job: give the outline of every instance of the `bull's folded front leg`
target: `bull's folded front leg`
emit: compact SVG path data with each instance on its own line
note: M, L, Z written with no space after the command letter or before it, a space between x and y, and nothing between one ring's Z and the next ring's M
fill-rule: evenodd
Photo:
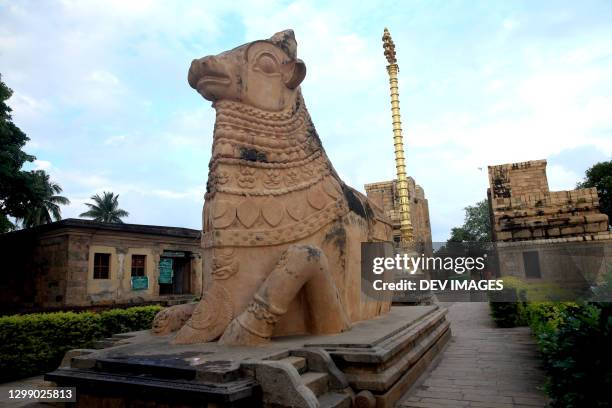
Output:
M340 300L338 292L330 273L326 256L319 248L307 245L292 245L281 257L276 266L258 290L244 312L232 321L219 341L220 344L239 345L261 344L268 342L272 335L274 328L280 317L286 313L287 309L302 287L305 287L310 321L307 325L313 333L337 333L347 329L349 325L349 320Z

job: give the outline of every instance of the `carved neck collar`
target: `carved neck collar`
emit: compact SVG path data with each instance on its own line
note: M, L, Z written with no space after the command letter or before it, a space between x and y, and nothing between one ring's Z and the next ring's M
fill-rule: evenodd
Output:
M273 126L283 123L286 124L294 121L301 116L301 111L305 111L304 101L301 92L298 91L295 102L290 108L280 111L271 111L263 110L253 106L245 104L241 102L224 100L213 103L213 107L216 111L217 115L217 121L225 116L249 119L255 119L262 124L267 124Z
M213 104L216 111L216 120L214 132L214 142L212 160L230 158L254 162L281 163L287 163L308 157L322 149L318 136L304 103L301 93L298 93L295 103L291 108L277 112L265 111L239 102L229 101L220 101Z

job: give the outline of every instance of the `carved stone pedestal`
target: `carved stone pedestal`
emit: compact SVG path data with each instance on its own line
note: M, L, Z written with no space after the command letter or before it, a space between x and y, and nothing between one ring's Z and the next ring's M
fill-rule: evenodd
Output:
M173 335L154 336L148 331L130 333L99 343L107 348L96 350L75 350L67 354L61 367L45 376L45 380L77 388L77 406L88 408L142 406L187 407L197 406L220 407L352 407L358 400L360 406L391 407L415 381L450 338L449 324L445 318L445 311L435 306L413 306L409 307L395 307L385 316L355 324L350 331L335 335L303 336L276 338L268 344L260 346L227 346L214 342L191 345L173 345Z

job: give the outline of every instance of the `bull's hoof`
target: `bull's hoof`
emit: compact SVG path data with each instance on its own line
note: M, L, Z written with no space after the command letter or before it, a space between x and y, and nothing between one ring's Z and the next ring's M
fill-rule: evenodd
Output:
M207 342L212 340L210 333L200 331L193 328L186 324L179 330L174 340L174 344L190 344Z
M191 316L197 304L195 303L184 304L173 306L162 310L154 317L152 328L152 332L157 335L165 335L178 330L186 323Z
M233 317L232 305L227 291L220 284L213 284L206 292L195 308L191 317L178 332L174 340L175 344L185 344L202 343L212 341L221 336Z
M261 337L252 333L240 324L239 319L234 319L227 328L220 339L218 343L224 345L254 345L265 344L269 342L269 338Z

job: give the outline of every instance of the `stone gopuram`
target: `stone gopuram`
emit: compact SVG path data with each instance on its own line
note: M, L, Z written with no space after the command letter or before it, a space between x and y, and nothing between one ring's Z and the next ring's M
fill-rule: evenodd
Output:
M97 349L69 350L59 368L44 378L61 386L77 387L77 407L161 406L166 407L338 407L391 408L444 348L451 335L445 309L436 306L391 307L391 294L383 292L375 298L363 292L371 283L360 274L373 254L362 250L362 243L375 242L379 256L393 256L391 223L378 205L342 182L325 152L307 110L299 87L307 72L304 62L297 58L297 44L292 30L285 30L268 39L248 43L226 52L193 60L188 75L189 84L214 105L216 115L206 195L202 218L202 298L197 302L167 308L155 317L153 329L114 336L96 344ZM391 282L394 278L392 271L379 276L382 281Z
M408 190L410 201L410 213L413 232L415 242L423 243L426 250L431 251L432 241L431 225L429 216L428 201L425 197L424 189L420 185L416 184L412 177L408 177ZM399 243L400 239L400 221L398 201L397 180L392 180L366 184L364 187L368 198L380 207L391 221L393 229L393 236L394 242Z
M590 236L594 239L608 235L608 216L599 212L599 202L597 190L593 188L550 192L546 174L546 160L537 160L524 162L489 166L488 170L490 187L488 191L491 208L493 240L506 242L537 239Z

